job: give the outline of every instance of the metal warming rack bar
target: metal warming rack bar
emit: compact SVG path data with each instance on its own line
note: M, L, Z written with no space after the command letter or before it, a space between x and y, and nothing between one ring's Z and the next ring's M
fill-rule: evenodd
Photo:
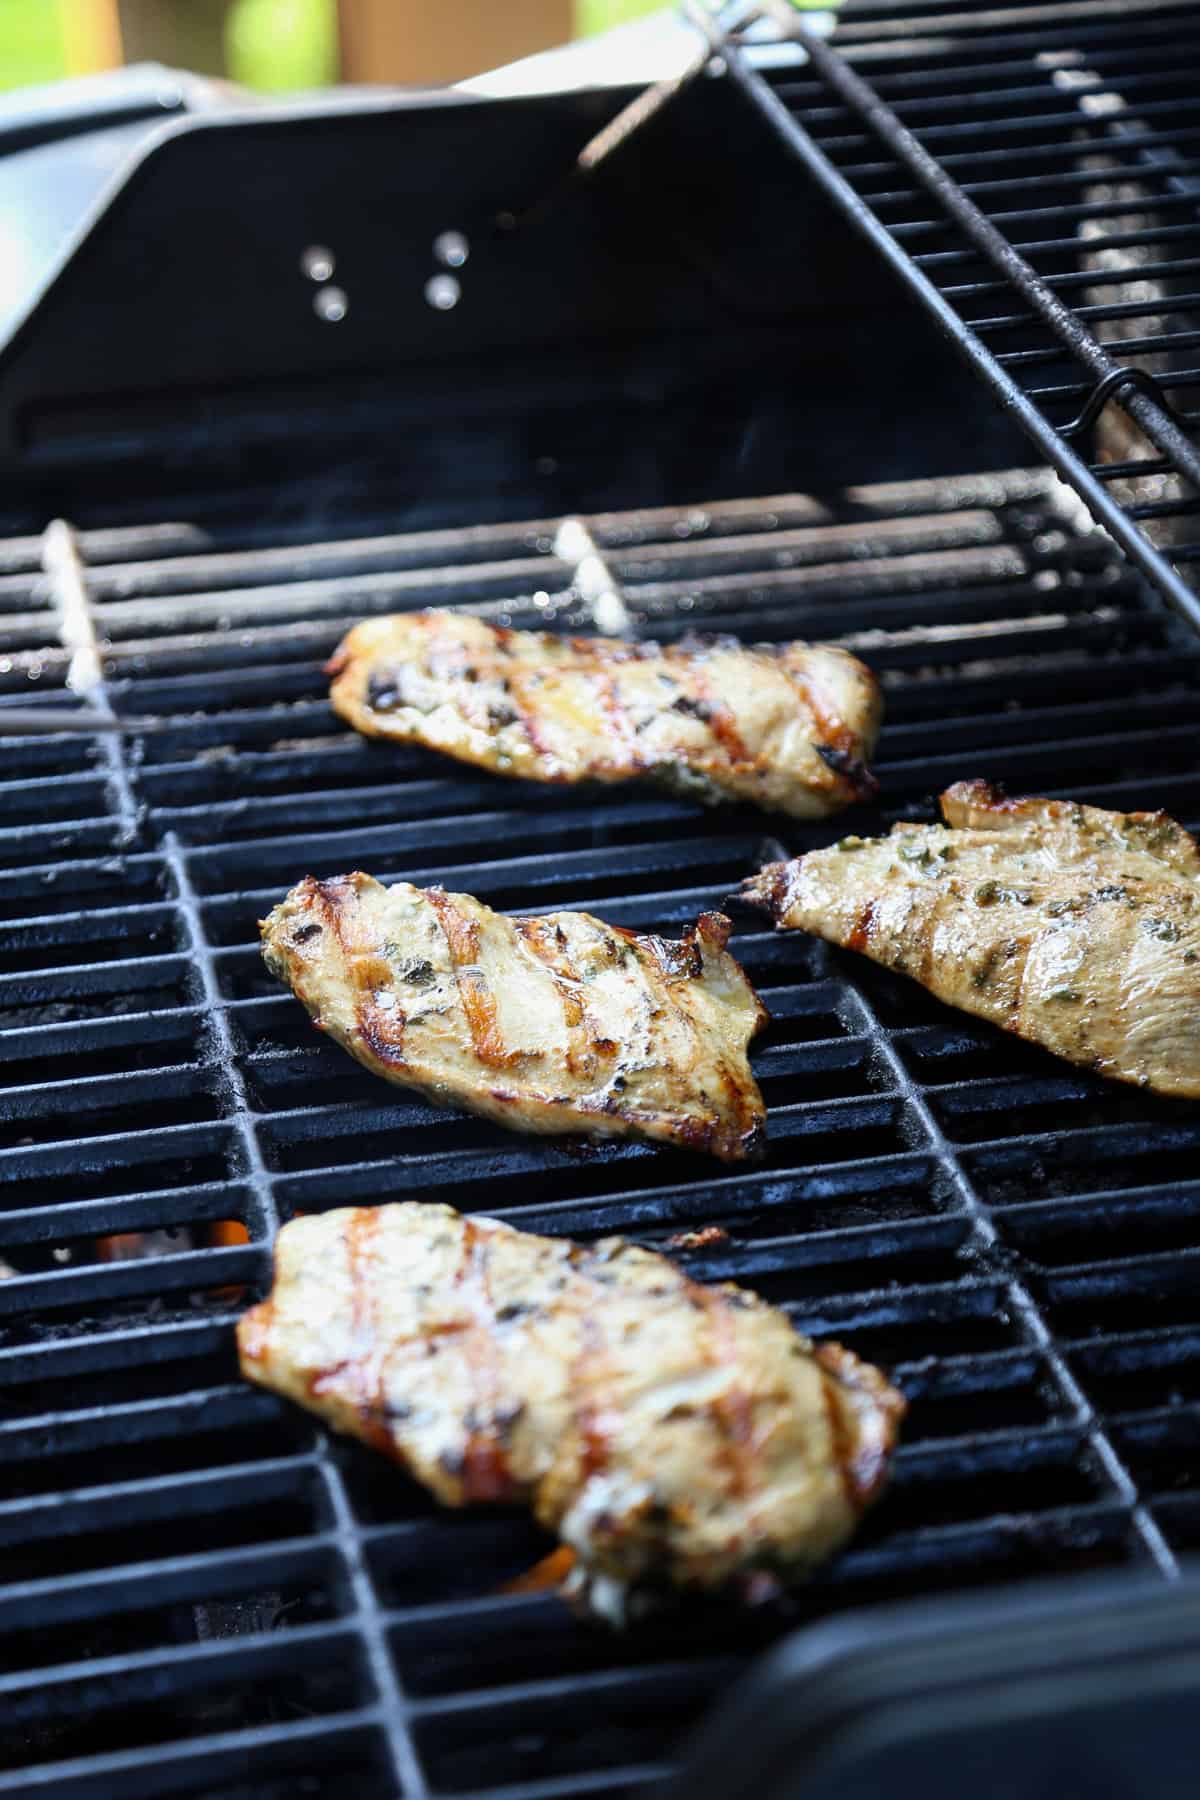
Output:
M757 500L400 536L370 517L321 543L253 518L51 534L0 545L0 912L5 920L0 978L0 1377L5 1496L0 1503L0 1793L270 1795L330 1791L526 1800L640 1793L670 1766L681 1736L756 1651L796 1622L884 1598L1077 1570L1141 1566L1169 1578L1200 1534L1200 1487L1182 1480L1200 1393L1195 1110L1107 1085L943 1009L895 975L821 946L744 924L736 945L775 1019L756 1061L772 1113L766 1165L737 1175L664 1150L621 1144L590 1152L509 1135L382 1086L317 1036L260 965L254 921L299 875L363 866L384 878L439 879L508 909L584 904L625 925L673 933L759 861L765 828L739 808L707 814L655 793L536 793L345 732L329 713L320 662L353 618L438 602L517 624L585 625L615 595L643 635L731 629L751 639L825 635L862 650L887 691L883 816L855 815L861 831L921 811L946 780L973 773L1115 805L1158 804L1200 822L1194 731L1200 641L1133 573L1050 474L1020 472ZM700 1222L724 1225L729 1241L689 1260L697 1275L750 1282L816 1334L837 1334L895 1370L913 1405L892 1491L848 1554L786 1609L667 1617L624 1638L581 1629L555 1599L499 1591L545 1547L522 1516L443 1513L394 1469L236 1377L231 1324L267 1281L273 1231L292 1212L420 1194L585 1238L620 1230L654 1245ZM144 725L135 735L4 737L4 711L71 706L71 663L91 705ZM790 850L837 836L838 824L787 830Z
M1186 402L1200 380L1200 188L1196 99L1200 86L1200 9L1182 0L1132 0L1132 4L957 6L887 0L850 0L830 44L785 0L711 13L699 0L687 7L736 82L827 196L871 243L1134 562L1191 621L1200 626L1195 574L1200 555L1200 451L1194 438L1200 412ZM768 74L747 54L765 22L803 47L809 66ZM1097 461L1087 462L1083 442L1090 432Z

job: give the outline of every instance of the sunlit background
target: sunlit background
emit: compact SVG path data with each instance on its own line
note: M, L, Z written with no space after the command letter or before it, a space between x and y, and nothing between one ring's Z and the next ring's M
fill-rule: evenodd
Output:
M577 36L588 35L660 8L664 0L235 0L233 0L0 0L0 89L40 83L136 61L153 60L228 77L253 89L280 92L346 81L453 80Z

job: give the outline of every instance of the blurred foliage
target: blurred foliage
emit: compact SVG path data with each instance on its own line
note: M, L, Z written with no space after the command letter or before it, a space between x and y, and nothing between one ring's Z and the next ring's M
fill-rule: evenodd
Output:
M231 11L226 33L226 53L231 78L253 89L276 92L317 87L336 81L338 68L336 12L334 0L237 0Z
M0 0L0 86L7 88L48 82L61 76L65 67L65 48L60 8L56 0Z
M663 0L575 0L576 35L588 36L617 25L623 24L663 8Z
M227 30L227 51L230 76L246 86L264 91L287 91L325 85L337 79L336 0L233 0ZM0 89L52 81L67 73L66 35L63 24L63 5L85 6L90 0L0 0ZM583 37L660 9L664 0L575 0L576 33ZM185 6L188 0L172 0Z

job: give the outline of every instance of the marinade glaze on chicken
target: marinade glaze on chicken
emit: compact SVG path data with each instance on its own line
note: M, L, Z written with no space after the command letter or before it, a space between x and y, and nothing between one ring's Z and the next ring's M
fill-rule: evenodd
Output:
M768 1016L743 971L725 948L731 925L721 914L704 914L680 941L642 935L607 925L589 914L567 912L529 918L500 916L470 896L402 883L386 888L364 873L302 881L261 924L264 957L270 970L291 987L321 1028L376 1074L523 1131L660 1140L733 1162L759 1153L765 1136L765 1106L749 1066L746 1047Z
M1200 1099L1200 850L1184 829L1164 813L1116 813L1072 802L1007 798L980 781L954 785L941 797L945 825L897 825L886 839L845 838L839 845L766 867L746 884L745 897L769 910L780 927L806 930L912 977L942 1000L1003 1027L1082 1067L1168 1095Z
M852 655L835 648L798 642L745 648L732 638L691 639L665 647L600 637L570 637L497 628L467 614L431 611L368 620L350 631L330 663L332 706L364 735L414 742L499 773L552 783L649 779L704 802L737 799L802 818L822 818L875 791L866 766L878 733L882 705L875 678Z
M785 1314L737 1286L700 1286L659 1254L613 1238L585 1248L432 1205L414 1203L342 1210L292 1221L279 1233L272 1295L241 1319L237 1336L243 1372L401 1463L446 1506L522 1502L576 1554L575 1588L586 1591L594 1608L619 1616L624 1589L639 1584L711 1589L759 1571L797 1576L842 1546L885 1480L904 1403L880 1372L833 1343L818 1347L797 1333Z

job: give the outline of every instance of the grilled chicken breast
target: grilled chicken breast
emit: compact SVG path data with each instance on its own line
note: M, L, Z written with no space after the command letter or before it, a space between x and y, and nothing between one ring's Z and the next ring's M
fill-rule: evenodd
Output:
M443 1503L523 1502L577 1554L574 1584L605 1610L636 1582L711 1589L754 1570L800 1573L841 1546L884 1481L904 1402L879 1371L833 1343L817 1347L797 1333L783 1313L736 1286L700 1286L660 1255L614 1238L583 1248L431 1204L346 1209L293 1221L278 1236L274 1288L237 1326L241 1367L251 1380L287 1396L398 1461Z
M706 913L681 941L636 935L579 912L520 919L500 916L470 896L399 883L387 889L366 874L354 873L330 880L304 879L260 926L267 966L295 992L317 1023L373 1072L523 1131L655 1138L732 1161L758 1153L765 1135L765 1107L747 1061L747 1045L768 1016L739 965L725 950L729 920Z
M704 802L740 799L803 818L824 817L875 790L865 765L879 730L881 703L875 679L858 660L838 649L801 643L745 649L733 639L692 639L665 648L606 638L574 638L497 628L469 615L432 611L369 620L352 629L329 664L332 706L365 735L415 742L503 774L554 783L651 779Z
M1163 813L1117 813L1070 802L1007 798L981 782L965 782L942 795L943 826L897 825L888 838L865 841L854 837L791 862L769 865L746 885L746 897L768 909L781 927L807 930L914 977L940 998L1101 1074L1171 1095L1200 1099L1200 851L1182 827Z

